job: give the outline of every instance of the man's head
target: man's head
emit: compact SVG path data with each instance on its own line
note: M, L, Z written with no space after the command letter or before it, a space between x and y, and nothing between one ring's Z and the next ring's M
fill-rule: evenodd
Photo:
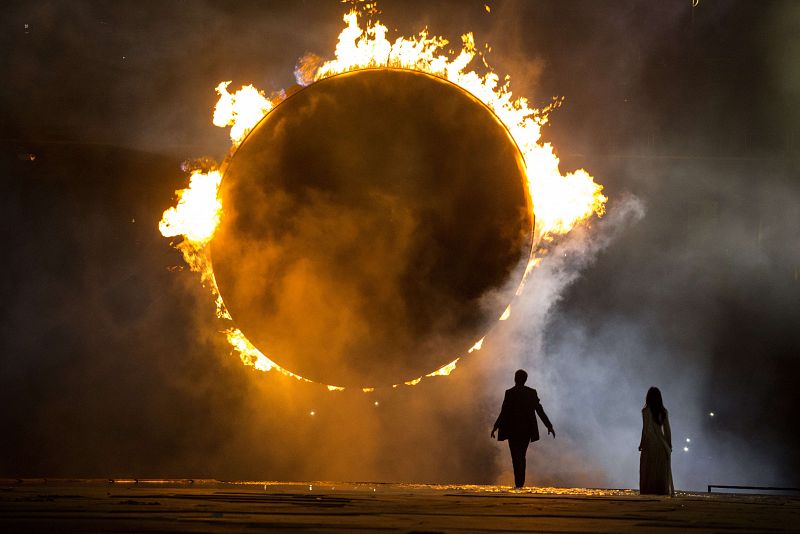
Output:
M520 386L524 385L527 379L528 375L526 371L522 369L520 369L515 372L514 377L515 384Z

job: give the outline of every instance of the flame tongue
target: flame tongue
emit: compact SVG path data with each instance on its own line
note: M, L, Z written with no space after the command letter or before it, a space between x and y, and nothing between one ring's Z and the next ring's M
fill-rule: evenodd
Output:
M239 145L246 135L272 108L274 104L271 100L267 99L263 92L250 85L244 86L234 94L229 93L227 89L231 82L222 82L215 88L220 97L215 107L212 121L215 126L222 127L231 126L230 136L234 146Z
M200 171L195 171L191 174L189 187L177 192L178 200L177 205L166 210L159 225L160 232L166 237L183 236L189 241L200 248L209 242L219 222L221 213L221 202L217 195L222 176L218 170L214 170L207 173Z

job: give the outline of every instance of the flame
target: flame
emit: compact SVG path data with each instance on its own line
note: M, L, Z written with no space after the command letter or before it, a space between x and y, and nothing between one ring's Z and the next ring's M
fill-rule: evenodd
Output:
M195 171L191 174L189 187L185 189L176 191L178 199L177 205L166 210L159 224L159 231L166 237L172 237L181 235L194 244L201 247L210 241L219 222L221 214L221 200L216 196L222 177L219 171L215 170L206 174L200 171Z
M311 63L298 65L298 71L306 72L308 66L317 66L311 80L316 81L341 73L368 68L392 67L420 71L446 79L467 91L489 107L506 127L519 147L525 161L528 186L533 201L538 235L565 234L577 224L593 215L603 216L607 199L602 193L602 188L587 171L581 169L562 175L559 169L560 160L555 154L551 143L541 143L541 127L548 122L548 113L561 104L560 99L540 110L531 107L526 97L514 98L510 88L510 77L506 76L502 85L498 75L492 71L480 75L467 67L478 54L472 33L462 35L462 48L454 58L443 55L443 49L449 42L441 37L429 37L426 29L414 37L401 37L392 42L387 39L388 28L378 22L361 29L358 11L349 11L343 18L346 25L339 35L334 55L335 59L315 65L317 56L309 55ZM227 91L228 82L221 82L217 88L220 98L215 109L214 124L220 126L231 125L231 137L235 145L275 104L251 85L245 86L232 95Z
M220 97L214 109L212 122L215 126L222 127L231 126L230 136L234 146L238 145L255 125L274 107L274 103L266 97L264 93L251 85L244 86L234 94L229 93L227 88L232 81L221 82L215 89Z
M404 385L411 386L417 385L419 383L425 378L429 378L439 376L449 376L456 367L457 363L461 358L457 358L451 362L432 372L418 378L404 382ZM473 348L469 350L470 354L474 350L478 350L483 341L482 338ZM366 392L368 388L361 390ZM396 388L396 384L391 387ZM474 349L476 345L478 349Z
M449 363L442 367L437 370L425 375L426 377L443 376L448 376L456 367L456 365L460 358L456 358L455 360Z
M471 347L468 351L468 353L472 353L472 352L481 350L485 338L486 337L482 338Z
M426 30L411 38L400 37L391 44L386 38L387 27L377 22L361 30L356 12L352 11L343 16L347 27L340 33L335 52L335 59L322 64L314 80L349 71L374 67L395 67L421 71L444 78L461 87L487 105L507 128L521 150L525 163L529 190L533 201L537 230L541 234L566 234L579 222L595 214L603 216L607 199L601 192L603 188L583 169L562 175L559 169L559 160L550 143L541 143L541 126L547 123L549 112L560 104L560 100L542 110L530 108L527 98L513 98L509 77L500 85L498 75L491 71L482 76L467 68L477 54L472 33L462 35L462 50L451 60L441 52L447 41L440 37L429 37Z
M525 97L514 97L510 89L510 76L501 77L489 68L484 58L479 56L487 71L482 75L469 67L478 54L472 33L463 34L461 49L456 53L444 53L447 39L429 35L426 29L411 37L400 37L391 42L387 39L388 28L378 22L370 22L362 29L357 11L352 10L343 16L345 26L338 37L333 59L326 61L313 54L305 54L295 71L297 82L307 84L341 73L368 68L398 68L424 72L454 83L485 104L505 126L519 148L524 160L526 180L532 201L535 219L534 239L538 242L552 242L555 236L566 234L576 225L595 215L604 215L607 197L602 194L602 188L586 170L580 169L562 175L559 167L560 163L551 144L541 141L541 127L548 122L549 113L562 104L558 98L542 109L532 108ZM165 237L183 236L183 240L177 245L191 269L200 273L202 282L209 287L215 299L218 318L232 321L216 285L207 247L221 218L222 206L217 194L222 174L217 170L192 172L188 189L177 191L178 203L164 212L159 228ZM252 85L246 85L234 93L227 91L231 81L223 81L216 88L219 98L213 113L213 124L220 127L230 126L230 137L234 147L238 146L255 125L284 97L281 93L271 99ZM311 381L280 367L249 342L239 329L232 327L224 331L229 343L239 355L243 363L261 371L275 370L284 375L306 382ZM450 375L459 358L437 370L403 384L416 385L425 377ZM529 274L542 259L532 256L517 292L518 296ZM511 309L510 304L500 318L501 322L509 318ZM483 337L468 352L481 350ZM329 391L341 391L343 387L327 385ZM371 392L375 389L364 387L363 392ZM370 14L377 11L370 6Z
M260 350L253 346L243 333L239 329L231 328L224 332L230 345L238 352L242 361L245 365L254 367L257 370L265 372L274 370L286 376L305 382L311 383L312 381L291 372L277 365L263 354ZM327 386L330 388L337 386Z

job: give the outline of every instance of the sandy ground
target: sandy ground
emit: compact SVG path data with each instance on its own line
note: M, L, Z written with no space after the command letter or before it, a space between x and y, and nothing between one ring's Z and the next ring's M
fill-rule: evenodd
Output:
M800 497L689 493L680 492L675 498L640 496L635 491L549 488L532 488L518 491L496 486L453 486L359 483L301 483L192 481L78 480L0 480L0 532L52 531L57 532L180 532L210 532L241 531L253 528L301 531L388 531L423 532L468 531L610 532L673 530L680 531L800 531Z

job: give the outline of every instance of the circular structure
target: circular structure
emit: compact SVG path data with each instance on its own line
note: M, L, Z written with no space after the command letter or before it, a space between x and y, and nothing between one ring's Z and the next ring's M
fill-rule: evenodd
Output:
M512 138L490 109L462 89L439 78L409 70L378 69L357 71L324 79L288 97L259 123L230 158L219 191L224 214L211 243L215 280L234 322L255 346L281 366L308 379L330 384L362 387L397 383L426 374L464 354L500 316L515 292L531 250L532 213L522 158Z

